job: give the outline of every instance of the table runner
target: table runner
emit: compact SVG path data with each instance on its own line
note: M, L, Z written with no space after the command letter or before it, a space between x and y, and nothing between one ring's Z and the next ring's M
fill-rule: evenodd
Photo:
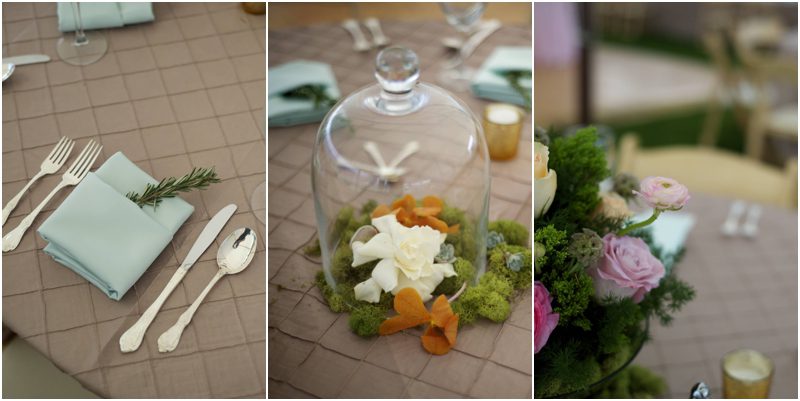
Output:
M347 324L348 315L331 313L313 282L314 275L322 266L304 258L302 248L315 236L316 224L311 193L310 160L318 124L269 129L268 189L269 270L269 380L269 397L353 397L446 397L530 398L532 394L532 329L531 290L527 290L513 303L511 317L503 325L482 320L459 331L458 341L453 351L443 356L431 356L422 349L417 331L364 340L352 333ZM276 65L297 59L320 61L331 65L342 93L346 95L361 87L375 82L373 75L375 52L355 53L348 33L338 25L326 24L294 29L269 31L269 65ZM491 163L492 185L489 219L515 219L531 228L531 119L527 115L517 157L511 161ZM404 22L382 21L383 30L393 43L411 48L420 56L421 81L434 83L440 65L447 57L440 42L442 37L456 34L445 22ZM489 38L466 62L476 69L498 45L531 46L530 27L504 27ZM469 92L453 92L479 116L488 102L475 98Z
M18 67L11 79L3 83L3 205L24 186L62 135L77 140L69 164L90 138L104 145L97 167L118 150L155 178L184 175L194 166L215 166L222 181L206 190L181 196L196 207L194 213L151 267L121 301L116 302L40 251L46 244L34 232L71 190L60 191L43 211L15 251L3 255L3 323L91 391L103 397L226 397L264 397L266 393L265 297L266 249L265 204L251 203L251 195L265 179L265 60L266 17L245 14L238 3L153 3L156 22L105 31L110 51L96 63L79 68L60 61L54 47L59 36L55 3L3 3L3 56L42 52L52 57L52 62ZM256 229L260 249L246 271L220 280L201 306L175 352L158 354L156 340L199 294L217 270L215 258L219 244L233 229L246 226ZM157 297L211 216L228 203L239 205L236 214L175 290L151 326L139 351L128 354L119 353L118 338ZM3 230L12 229L55 186L66 167L57 174L45 177L23 198Z
M690 388L698 381L705 381L711 389L712 398L722 398L721 358L726 352L745 347L766 353L776 363L770 398L797 398L797 260L797 212L762 204L764 211L759 224L760 234L754 241L743 237L727 238L720 233L720 227L725 220L733 200L694 192L685 210L695 215L697 222L687 239L685 257L675 266L677 275L696 288L696 298L677 313L671 326L662 327L655 322L650 324L653 341L646 344L634 362L652 369L664 377L668 385L668 396L674 398L688 398Z

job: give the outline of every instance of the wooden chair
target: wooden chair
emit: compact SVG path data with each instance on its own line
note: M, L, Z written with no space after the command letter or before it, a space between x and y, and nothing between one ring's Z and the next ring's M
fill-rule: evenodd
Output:
M673 178L695 191L782 206L793 209L797 209L798 167L796 158L789 160L783 170L731 152L701 146L674 146L662 148L640 149L637 136L630 134L623 136L619 150L617 170L641 178L655 175Z

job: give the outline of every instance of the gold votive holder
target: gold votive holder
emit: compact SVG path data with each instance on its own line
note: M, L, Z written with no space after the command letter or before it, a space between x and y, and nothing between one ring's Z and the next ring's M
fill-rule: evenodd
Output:
M244 11L250 14L266 14L266 2L242 2L242 7Z
M723 398L768 398L774 369L774 365L770 358L760 352L749 349L738 349L725 354L722 359L723 381Z
M493 103L486 106L483 115L483 126L485 135L487 142L489 154L492 160L508 160L516 156L518 149L519 141L523 123L524 112L518 107L510 104L500 103Z

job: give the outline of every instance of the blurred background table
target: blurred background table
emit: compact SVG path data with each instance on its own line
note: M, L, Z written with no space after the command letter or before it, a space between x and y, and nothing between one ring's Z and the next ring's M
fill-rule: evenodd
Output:
M251 203L251 195L265 179L266 144L265 87L265 16L245 14L238 3L154 3L155 22L105 30L110 51L94 64L78 67L60 61L56 52L57 31L56 3L3 3L3 56L43 52L53 59L49 63L20 66L3 85L3 205L38 171L39 164L62 135L75 139L78 150L91 138L105 146L95 167L119 150L144 170L156 178L184 175L194 166L215 166L222 181L205 191L181 195L196 209L162 254L120 302L113 301L88 282L40 251L46 244L34 231L71 191L61 191L38 218L16 251L3 254L3 324L92 392L103 397L141 398L212 397L264 397L266 385L265 284L265 204ZM215 258L218 245L231 230L244 226L255 228L260 238L259 249L249 269L220 281L198 311L176 351L166 354L158 353L156 341L198 295L217 270ZM239 210L177 288L153 322L139 351L122 355L117 340L159 294L211 216L228 203L236 203ZM6 224L6 231L14 227L61 179L59 174L41 179L23 199ZM23 369L24 361L11 361L3 372ZM48 378L36 375L28 379L41 386ZM4 396L15 387L4 383Z
M352 333L347 325L347 314L331 313L313 282L314 275L322 266L303 258L303 246L314 238L316 229L310 177L310 160L318 123L269 130L268 192L269 268L269 397L374 397L480 397L529 398L532 394L531 362L532 356L531 290L526 291L514 304L511 316L503 325L482 320L460 331L457 346L446 356L431 356L424 351L417 336L401 333L386 337L363 339ZM307 26L276 29L271 25L269 33L269 61L271 66L302 58L331 64L344 97L358 88L375 82L373 75L375 51L355 53L348 33L338 25L341 19L353 17L348 6L323 5L320 7L347 7L334 23L317 23ZM489 219L513 219L531 227L531 119L527 115L518 154L509 162L492 162L492 190ZM384 32L392 39L392 43L409 47L420 56L421 80L434 83L440 65L447 57L440 38L455 34L434 4L433 10L413 18L413 14L403 14L404 21L381 20ZM530 4L518 4L515 17L477 49L466 64L477 69L497 45L531 46ZM453 92L479 116L488 102L476 98L468 92ZM270 5L270 22L279 15L295 15L289 4ZM389 5L377 14L361 13L359 17L390 15L386 10L402 10L399 5ZM494 2L487 7L487 17L493 17ZM516 25L520 15L527 16L528 20ZM284 26L296 25L283 19Z
M724 354L737 348L752 348L768 355L775 365L770 398L797 398L798 357L797 338L798 257L797 211L763 204L764 210L759 224L760 234L756 239L723 237L719 229L726 218L732 199L706 195L693 190L692 198L685 210L696 217L696 224L686 240L684 257L675 267L677 275L695 288L696 298L676 314L672 325L663 327L655 322L650 322L652 341L646 344L634 362L652 369L664 377L668 385L668 398L688 398L690 388L698 381L705 381L711 389L713 398L722 398L721 358Z

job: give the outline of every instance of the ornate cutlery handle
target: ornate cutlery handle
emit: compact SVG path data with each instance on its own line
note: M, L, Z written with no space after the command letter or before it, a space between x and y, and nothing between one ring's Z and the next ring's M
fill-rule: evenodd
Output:
M160 294L141 316L134 325L129 328L126 332L121 335L119 342L120 346L120 350L124 353L132 352L137 350L141 344L145 333L160 309L166 300L185 275L187 270L180 266Z
M225 274L220 269L201 293L185 312L181 314L176 323L163 333L158 340L158 350L163 353L173 351L178 345L185 327L190 323L193 316L203 300L213 287Z
M35 182L40 178L46 174L40 170L5 206L2 211L2 225L4 225L11 212L17 207L18 203L24 194L31 186Z
M15 249L19 244L24 234L44 207L59 190L69 185L63 179L48 195L36 208L23 219L17 227L5 235L2 242L3 247L2 249L4 253Z

